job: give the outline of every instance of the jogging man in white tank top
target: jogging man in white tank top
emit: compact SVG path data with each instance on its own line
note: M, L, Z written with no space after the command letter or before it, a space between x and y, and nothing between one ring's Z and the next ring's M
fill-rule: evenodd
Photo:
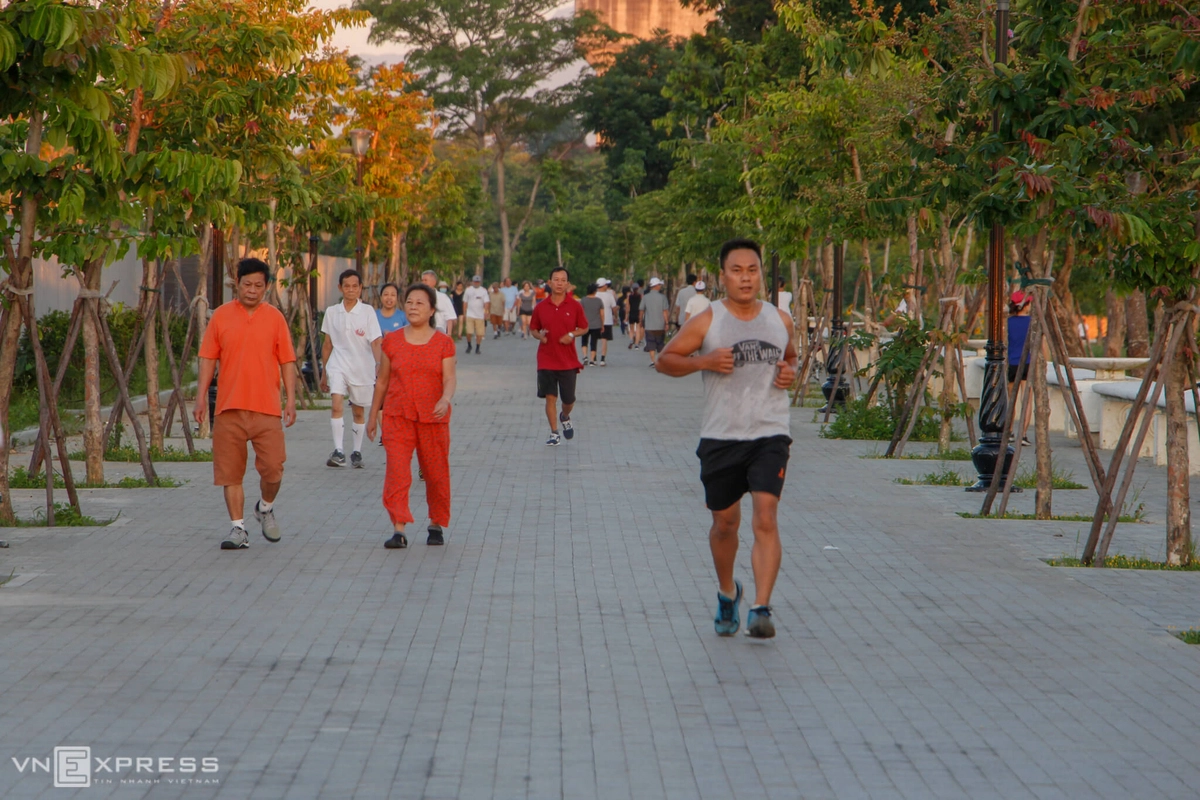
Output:
M792 318L759 297L764 283L760 249L754 241L738 238L722 245L720 280L728 296L690 318L659 356L657 370L674 378L702 371L705 399L700 445L701 479L712 518L710 544L719 583L715 631L722 636L734 635L740 627L739 607L743 594L742 584L733 577L741 518L740 501L747 491L752 495L754 545L751 554L756 596L746 618L748 635L768 639L776 634L769 603L781 562L781 547L776 516L790 451L790 404L787 392L796 375L797 359Z

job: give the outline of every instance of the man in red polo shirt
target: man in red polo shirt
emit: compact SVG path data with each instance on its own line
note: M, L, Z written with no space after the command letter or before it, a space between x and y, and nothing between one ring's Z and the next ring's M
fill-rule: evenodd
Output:
M540 343L537 353L537 397L546 399L545 412L552 431L545 445L554 446L561 444L558 423L562 421L564 437L571 439L574 433L570 417L575 400L577 375L583 368L577 354L575 339L588 331L588 325L584 310L579 301L567 295L569 284L568 270L557 266L551 273L549 283L550 296L535 306L530 324L531 333ZM562 401L562 412L558 411L557 402L560 397Z
M295 423L295 355L286 320L280 311L264 301L271 269L260 259L247 258L238 263L237 298L217 308L209 321L199 353L198 387L194 415L197 422L202 424L208 412L206 399L218 362L221 369L212 434L214 484L222 487L232 526L229 536L221 543L221 549L238 550L250 546L245 526L243 479L247 463L247 442L254 443L255 466L260 476L261 499L255 506L255 516L261 524L263 536L270 542L279 542L281 532L274 516L273 503L280 488L286 456L283 427ZM280 375L286 395L286 406L280 407Z

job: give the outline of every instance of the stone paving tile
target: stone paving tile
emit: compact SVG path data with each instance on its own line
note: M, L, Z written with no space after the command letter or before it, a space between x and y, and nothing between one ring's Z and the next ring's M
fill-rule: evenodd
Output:
M407 552L383 551L388 522L380 504L383 453L367 445L365 470L328 470L328 412L306 412L288 433L289 461L278 509L285 541L269 546L253 526L249 551L220 552L226 521L208 464L168 464L160 471L189 482L182 489L84 491L85 512L116 522L103 528L6 530L12 549L0 552L0 574L15 576L0 592L0 798L66 796L25 758L48 759L56 746L89 745L96 757L218 757L217 784L179 785L180 773L125 773L159 783L93 785L87 798L244 798L1191 798L1200 777L1193 755L1200 728L1184 696L1200 674L1200 652L1173 638L1170 628L1200 626L1199 575L1051 569L1040 559L1076 552L1082 524L964 520L954 512L978 509L979 497L949 488L896 485L894 478L935 470L938 462L859 459L883 445L821 439L810 408L793 411L793 464L780 510L785 560L775 599L780 636L768 643L716 638L711 627L713 585L695 451L700 380L669 381L645 368L645 355L615 346L611 366L581 376L576 438L558 448L544 448L545 423L533 390L533 344L506 338L463 360L452 432L453 517L445 548L427 548L419 526ZM1143 463L1138 478L1148 524L1120 526L1114 548L1130 554L1162 555L1163 472ZM1056 461L1086 483L1080 450L1055 438ZM1057 512L1090 511L1090 490L1054 493ZM32 515L43 493L13 492L22 514ZM737 571L750 589L749 537L743 536ZM108 465L110 479L137 472L137 465ZM1013 498L1014 510L1031 509L1033 493ZM420 483L412 494L417 516L425 509Z

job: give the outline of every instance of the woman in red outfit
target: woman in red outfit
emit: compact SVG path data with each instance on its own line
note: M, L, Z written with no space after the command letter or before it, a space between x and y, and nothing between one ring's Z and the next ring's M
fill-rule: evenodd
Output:
M381 361L366 433L372 441L379 426L381 410L384 420L382 439L387 458L383 502L393 523L394 533L384 546L390 549L403 548L409 544L403 530L413 519L408 500L412 482L411 461L414 448L426 482L426 493L431 523L428 528L427 545L443 545L443 529L450 521L449 428L451 401L456 389L456 350L451 338L433 328L432 321L436 306L434 290L423 284L414 284L405 291L404 309L410 325L384 337Z

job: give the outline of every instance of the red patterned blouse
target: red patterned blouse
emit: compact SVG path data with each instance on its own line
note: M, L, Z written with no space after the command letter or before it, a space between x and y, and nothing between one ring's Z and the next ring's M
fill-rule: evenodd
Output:
M418 345L408 342L405 328L385 335L381 346L390 363L389 380L382 411L385 415L402 417L424 423L449 423L451 413L440 419L434 416L434 407L443 394L443 360L457 356L452 338L438 331L426 344Z

